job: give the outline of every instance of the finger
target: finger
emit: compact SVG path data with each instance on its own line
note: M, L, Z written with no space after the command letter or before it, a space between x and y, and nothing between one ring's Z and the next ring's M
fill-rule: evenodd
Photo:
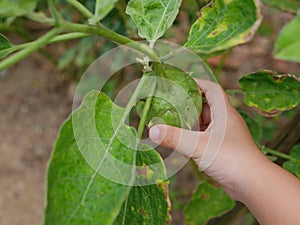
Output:
M199 137L201 136L200 132L191 131L171 126L165 125L154 125L150 130L149 135L151 139L154 143L158 144L164 147L172 149L183 154L187 157L192 157L196 151L196 150L198 143Z
M211 81L205 80L200 80L196 79L197 84L204 93L207 100L208 105L209 105L211 117L211 120L216 122L217 123L222 120L224 119L224 113L226 113L228 107L231 105L229 101L228 97L220 85Z

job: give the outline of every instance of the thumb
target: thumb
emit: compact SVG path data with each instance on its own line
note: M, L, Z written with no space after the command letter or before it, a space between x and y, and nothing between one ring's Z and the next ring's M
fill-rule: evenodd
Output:
M199 146L200 146L198 142L200 138L203 134L199 132L193 131L166 125L156 125L150 128L149 135L152 141L157 144L164 147L169 148L181 153L187 157L192 158L197 153L200 151Z

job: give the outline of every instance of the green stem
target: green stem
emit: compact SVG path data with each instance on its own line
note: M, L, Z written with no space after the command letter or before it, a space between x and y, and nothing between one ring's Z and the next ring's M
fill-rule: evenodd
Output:
M62 17L61 16L58 12L56 8L54 0L48 0L48 5L52 16L55 20L55 26L57 26L58 27L62 21Z
M62 25L62 28L67 32L79 32L96 35L104 37L120 44L128 45L128 46L133 48L147 55L153 62L152 62L155 70L158 76L160 76L164 77L165 74L164 69L161 63L159 58L156 54L154 50L150 48L145 44L136 42L111 30L101 25L93 26L86 25L82 24L78 24L65 21L64 21Z
M86 7L76 0L67 0L67 2L73 6L75 8L84 16L89 19L90 19L94 16L93 15Z
M70 33L59 35L53 38L49 41L49 44L55 43L68 41L76 39L78 39L90 36L92 35L84 33L78 32L72 32L74 33Z
M271 154L278 157L288 160L294 161L295 159L289 155L286 154L275 150L264 147L263 147L262 151L268 154Z
M243 90L237 89L228 89L227 88L226 93L232 96L236 94L244 94Z
M50 40L49 40L48 44L49 44L68 41L72 40L87 37L92 35L78 32L73 32L75 33L69 33L55 36ZM10 54L18 50L20 50L28 47L34 44L35 44L36 41L31 41L33 42L22 43L24 44L15 45L11 47L0 51L0 54L6 54L4 53Z
M33 52L38 50L40 48L48 44L49 40L50 40L60 32L60 29L54 28L43 36L37 40L33 42L32 41L30 45L29 46L27 42L26 45L27 48L26 48L15 54L7 58L0 62L0 71L1 71L16 63L29 55ZM24 43L23 47L25 45Z
M47 17L45 14L41 13L37 13L33 12L33 13L26 15L26 19L27 18L36 22L45 24L54 26L55 24L55 20L52 18Z
M138 138L141 139L143 134L146 123L147 116L149 112L154 93L155 93L156 86L156 82L153 82L153 86L152 84L150 92L149 95L149 97L147 97L143 110L141 118L139 124L137 134ZM145 78L145 75L144 76Z

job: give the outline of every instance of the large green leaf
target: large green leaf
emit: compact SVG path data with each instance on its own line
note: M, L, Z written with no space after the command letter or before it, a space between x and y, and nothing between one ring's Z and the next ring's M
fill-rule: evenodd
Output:
M193 24L189 34L188 42L184 45L199 54L208 54L215 53L246 42L252 39L262 19L258 5L255 0L215 0L209 5L201 10L199 19Z
M136 146L136 139L132 139L132 134L135 134L135 130L123 124L114 129L112 120L118 124L122 117L124 109L114 105L108 97L102 93L94 91L88 94L80 108L63 124L56 142L48 169L47 180L47 205L45 215L45 223L51 225L65 225L69 224L78 225L100 224L102 225L111 224L118 214L120 209L130 190L130 184L133 184L134 178L135 150L127 146ZM103 176L111 174L121 182L117 183ZM118 167L119 164L128 165L127 170ZM123 185L119 183L125 183L128 185ZM96 125L96 129L92 128Z
M203 182L199 184L190 201L184 210L185 217L187 225L203 225L207 223L212 218L220 216L226 212L232 209L235 205L235 201L230 198L220 187L217 187L207 182Z
M274 54L276 58L289 61L300 62L300 50L299 52L300 46L300 16L295 17L292 21L285 25L280 34L275 44L274 53Z
M182 0L130 0L128 4L126 9L126 13L129 14L137 26L138 28L138 33L140 37L145 38L150 42L155 41L164 35L166 30L171 27L179 11L179 8L181 4Z
M199 119L201 113L202 107L202 96L199 88L193 78L186 73L176 68L170 67L165 70L165 78L158 79L160 78L153 79L153 82L148 82L150 85L154 82L157 82L157 87L153 98L151 104L151 109L148 114L146 120L149 127L155 124L164 123L170 125L184 128L191 129ZM137 105L137 111L140 116L142 115L142 110L145 103L145 99L142 99ZM155 77L155 72L153 71L148 73L149 79Z
M12 0L14 1L8 0L0 0L0 17L15 17L25 15L31 13L36 8L38 0Z
M168 184L166 180L166 172L160 156L156 151L149 146L143 145L139 145L144 150L137 152L136 163L140 168L137 172L137 179L136 184L138 185L131 188L128 198L125 202L119 215L114 223L115 225L126 224L136 224L159 225L165 225L170 220L169 213ZM156 183L149 185L142 185L146 183Z
M292 159L288 161L283 164L283 168L284 168L290 172L293 173L300 179L300 145L297 145L293 147L290 154L290 157L292 157Z
M271 71L258 71L258 72L243 76L239 81L244 93L244 101L248 106L253 107L263 114L269 116L273 116L278 114L283 111L296 107L300 102L300 85L299 78L291 75L277 75Z
M273 6L285 11L292 13L297 13L297 11L300 7L300 0L283 0L285 1L279 0L262 0L262 2L268 5Z
M1 51L9 48L13 46L9 40L4 36L0 33L0 59L5 57L8 53L1 53Z
M95 17L91 18L92 23L94 23L98 22L104 18L114 7L115 3L119 0L96 0L96 2L94 16Z

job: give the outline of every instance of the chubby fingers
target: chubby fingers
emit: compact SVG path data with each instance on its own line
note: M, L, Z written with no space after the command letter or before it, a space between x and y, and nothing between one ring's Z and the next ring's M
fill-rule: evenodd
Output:
M187 157L191 158L195 158L196 155L199 155L199 146L200 148L199 141L204 134L200 133L202 132L197 132L166 125L156 125L152 127L151 128L149 134L150 137L153 142L167 148L169 148L181 153Z

